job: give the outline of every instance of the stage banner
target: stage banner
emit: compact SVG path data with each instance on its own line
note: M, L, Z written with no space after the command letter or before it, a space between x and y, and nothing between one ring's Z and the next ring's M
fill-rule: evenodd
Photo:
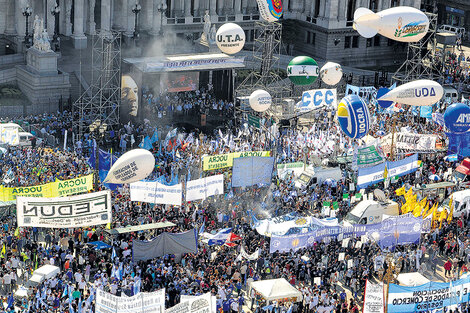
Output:
M470 133L468 132L466 133L458 134L450 133L446 133L446 134L449 139L448 150L447 154L457 154L461 157L465 157L470 156Z
M172 307L165 310L165 313L215 313L217 308L212 308L212 300L211 293L207 293L199 296L189 296L181 297L180 303Z
M0 201L10 201L14 200L18 197L45 197L47 198L58 197L75 194L83 193L93 189L93 174L82 176L82 177L61 181L60 180L53 182L36 186L18 187L8 187L0 186Z
M274 253L275 251L288 252L292 249L294 251L311 246L317 242L335 239L355 238L363 236L367 236L371 240L376 241L383 248L393 248L398 245L420 242L419 241L421 233L425 231L425 225L422 218L416 218L410 212L409 214L393 217L389 217L380 223L370 224L355 224L351 226L341 226L343 225L319 227L311 232L285 236L278 236L272 235L270 243L270 253Z
M382 281L377 284L371 283L368 279L366 282L365 293L364 298L363 313L384 313L384 286Z
M186 201L192 201L206 198L215 195L219 195L224 193L224 179L223 174L221 174L190 181L187 182L186 191Z
M232 167L233 165L233 160L236 158L250 157L254 156L261 157L270 157L270 151L250 151L248 152L237 152L225 154L216 155L212 156L205 156L203 159L203 170L205 171L223 168Z
M358 170L357 185L357 189L367 188L366 187L377 183L383 181L384 178L385 164L386 163L382 163L375 166L366 168L361 168Z
M133 253L133 261L143 260L144 261L170 254L197 253L197 235L196 228L182 233L169 233L165 232L159 235L151 241L134 240L132 249Z
M391 162L387 162L388 177L392 177L403 176L411 173L415 171L419 168L418 161L418 154L415 154L411 156L397 161Z
M244 158L240 158L234 159L233 163L232 178L232 187L245 187L259 184L268 185L271 183L271 179L273 170L274 162L275 161L273 157L246 157Z
M110 190L75 196L58 198L17 197L17 214L18 226L23 227L67 228L91 226L110 223L112 218L111 197Z
M164 313L165 309L165 289L161 289L151 293L141 292L131 297L123 296L119 297L97 288L96 295L95 313L139 313L143 312L150 313Z
M392 313L433 312L439 312L446 308L450 308L459 304L464 303L469 301L470 280L468 276L447 283L431 282L418 286L401 286L390 283L387 307L387 312Z
M293 162L295 163L291 163L277 164L277 174L280 179L284 179L288 174L294 173L294 176L298 176L304 171L305 165L303 162Z
M160 183L161 182L151 182L139 181L141 182L130 183L130 189L131 201L139 201L151 203L162 204L176 205L181 206L182 202L182 184L176 184L172 186L168 186Z
M358 148L357 155L357 163L358 167L362 167L374 165L383 162L384 159L380 155L375 146L372 146L374 145L362 148Z

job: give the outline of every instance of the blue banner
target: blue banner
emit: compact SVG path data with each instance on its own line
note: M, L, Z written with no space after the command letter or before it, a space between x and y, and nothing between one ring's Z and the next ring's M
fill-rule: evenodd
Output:
M425 118L432 118L432 106L421 106L420 109L420 117Z
M270 184L273 170L274 162L274 157L245 157L243 158L236 158L233 160L232 179L232 187L245 187L254 185L259 184Z
M358 172L357 185L357 189L365 188L368 186L381 182L384 178L385 164L387 163L382 163L375 166L366 168L360 168Z
M447 283L431 282L418 286L401 286L390 283L387 307L387 312L392 313L431 312L441 311L445 308L449 308L456 305L469 301L470 279L466 276L459 280Z
M448 155L453 154L458 154L459 157L465 157L470 156L470 133L455 134L453 133L446 133L449 139L448 150Z
M296 251L303 248L311 246L316 242L324 240L352 238L359 237L365 235L371 240L377 241L382 248L394 248L395 246L419 242L421 233L427 226L423 224L423 220L421 217L417 218L410 214L388 218L380 223L363 225L359 224L351 226L328 226L322 227L308 233L288 236L271 236L270 253L277 251L283 252Z

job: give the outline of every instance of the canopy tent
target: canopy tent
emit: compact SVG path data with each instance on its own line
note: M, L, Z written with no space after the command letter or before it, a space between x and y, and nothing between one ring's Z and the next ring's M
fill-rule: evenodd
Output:
M87 244L89 245L93 245L95 250L98 250L111 248L111 246L101 241L96 241L92 242L88 242Z
M167 222L162 222L147 224L134 226L130 226L105 230L108 233L112 235L116 235L125 233L142 231L146 230L157 229L176 226L174 223L166 221Z
M289 299L290 301L297 302L302 301L302 293L290 284L287 280L283 278L278 278L280 279L275 279L256 281L250 283L250 287L260 294L265 300L278 300Z
M407 273L399 274L397 278L399 285L406 286L417 286L425 284L430 282L431 281L418 272L413 272L411 273Z

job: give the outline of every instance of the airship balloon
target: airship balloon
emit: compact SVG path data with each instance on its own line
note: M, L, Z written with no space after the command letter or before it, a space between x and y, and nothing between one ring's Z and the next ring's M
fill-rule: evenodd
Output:
M346 135L351 138L356 138L358 139L364 137L368 133L370 125L370 116L369 111L367 105L363 99L356 95L348 95L342 99L338 106L337 113L339 123L341 128Z
M323 82L329 85L336 85L341 79L343 75L343 72L341 66L337 63L332 62L328 62L321 68L320 72L320 76Z
M382 107L387 107L382 101L392 101L397 103L410 105L413 106L427 106L432 105L437 102L442 98L444 91L442 86L437 82L430 80L418 80L404 84L391 90L384 88L380 88L377 93L377 100Z
M317 62L313 58L306 56L297 56L290 61L287 68L287 73L289 78L294 84L299 85L307 85L311 84L315 82L319 74L319 70Z
M263 112L267 110L271 106L272 102L272 98L270 94L267 91L263 90L255 90L249 97L249 102L252 109L257 112Z
M425 36L429 28L429 18L421 11L412 7L398 6L376 13L366 8L359 8L355 11L353 28L357 30L360 35L366 38L371 38L378 33L390 39L402 42L416 42Z
M216 36L216 43L220 50L225 53L230 54L234 54L240 51L243 47L245 43L245 34L242 28L238 25L234 23L226 23L221 26L217 31Z
M114 163L103 183L110 183L119 184L136 182L146 178L147 176L151 174L155 166L155 159L151 152L145 149L134 149L124 154Z
M445 126L453 133L464 133L470 130L470 107L465 104L461 103L456 103L449 106L446 110L444 114L444 118Z

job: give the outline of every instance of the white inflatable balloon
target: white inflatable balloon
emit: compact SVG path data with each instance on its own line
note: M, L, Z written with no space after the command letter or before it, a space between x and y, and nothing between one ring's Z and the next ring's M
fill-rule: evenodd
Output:
M329 85L335 85L340 82L341 79L343 75L343 72L340 64L332 62L328 62L321 68L320 72L320 76L323 82Z
M103 182L108 183L120 184L136 182L146 178L147 176L151 174L155 166L155 159L151 152L145 149L134 149L122 155L111 168L107 176Z
M272 102L272 98L270 94L267 91L263 90L256 90L250 95L249 100L250 105L253 110L257 112L263 112L267 110L271 106Z
M221 26L217 31L216 36L216 43L220 50L225 53L230 54L234 54L240 51L243 47L245 43L245 33L242 28L238 25L234 23L226 23Z

